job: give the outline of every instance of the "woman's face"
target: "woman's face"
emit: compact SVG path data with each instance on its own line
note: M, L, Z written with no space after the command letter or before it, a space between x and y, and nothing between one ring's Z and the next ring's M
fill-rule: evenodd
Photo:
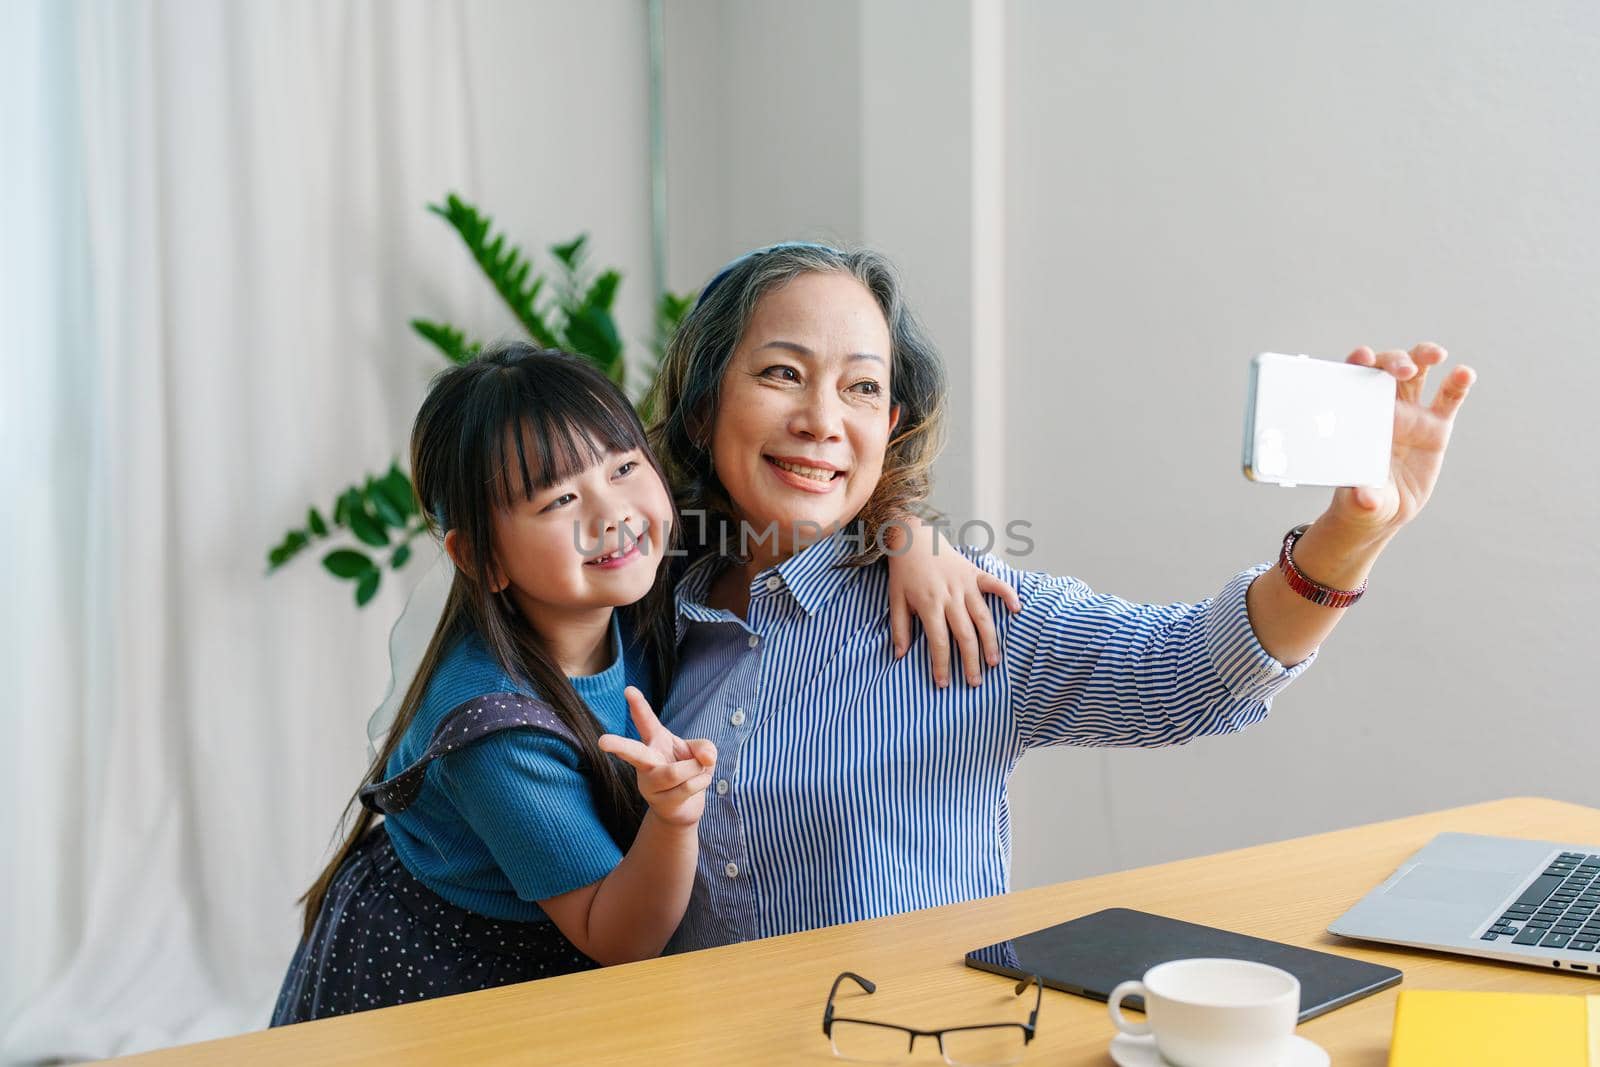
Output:
M536 492L532 498L495 511L493 522L493 554L489 577L492 591L508 590L524 616L533 620L558 618L561 614L634 604L649 592L665 554L672 514L669 493L641 450L609 454L583 472ZM446 545L454 557L457 549L450 544L451 532Z
M715 469L742 520L754 527L752 539L776 523L780 559L814 538L816 529L831 530L853 519L869 500L881 476L886 448L900 412L890 404L891 343L887 323L872 293L855 278L843 273L806 273L761 297L723 377L710 445Z

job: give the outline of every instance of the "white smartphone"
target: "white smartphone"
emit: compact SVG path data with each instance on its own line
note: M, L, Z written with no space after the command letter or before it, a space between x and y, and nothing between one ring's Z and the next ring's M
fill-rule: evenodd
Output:
M1252 360L1245 423L1242 471L1251 480L1287 486L1382 486L1389 477L1396 380L1384 370L1294 355L1260 353Z

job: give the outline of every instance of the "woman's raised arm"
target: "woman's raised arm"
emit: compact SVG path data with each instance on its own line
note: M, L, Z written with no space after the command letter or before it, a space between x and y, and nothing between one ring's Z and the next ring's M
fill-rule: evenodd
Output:
M1476 377L1470 367L1455 366L1437 390L1431 404L1424 404L1423 387L1429 369L1447 359L1443 347L1425 342L1407 352L1396 350L1374 353L1371 348L1360 347L1346 359L1351 364L1381 367L1397 379L1390 477L1382 488L1337 488L1328 509L1295 541L1291 555L1296 569L1317 585L1344 591L1359 590L1385 546L1425 505L1437 480L1456 416ZM1301 662L1322 643L1349 609L1329 607L1309 600L1291 587L1284 573L1276 568L1261 575L1250 588L1248 601L1250 622L1262 646L1282 664Z

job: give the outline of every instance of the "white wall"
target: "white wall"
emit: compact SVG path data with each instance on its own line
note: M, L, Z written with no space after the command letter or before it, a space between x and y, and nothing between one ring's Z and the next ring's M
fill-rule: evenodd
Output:
M575 4L554 0L470 0L465 6L466 55L472 71L472 173L481 204L547 268L552 262L546 247L588 231L591 263L595 268L616 267L625 274L615 308L630 358L640 357L651 332L654 301L650 271L649 147L646 21L641 0L608 0ZM516 326L486 282L478 288L481 312L508 332Z
M668 285L676 291L696 289L726 261L745 251L787 239L852 242L861 240L860 45L857 4L851 0L796 4L773 0L668 0L664 9L663 95L668 173Z
M1079 574L1098 588L1142 599L1199 599L1244 564L1273 557L1282 531L1325 507L1325 491L1250 485L1237 474L1245 364L1256 350L1280 350L1340 358L1356 345L1399 346L1434 338L1480 371L1432 504L1377 565L1369 594L1326 645L1319 664L1280 698L1270 721L1244 735L1158 752L1044 752L1025 761L1016 780L1016 883L1028 885L1520 792L1600 803L1586 757L1600 739L1590 674L1599 573L1595 534L1600 437L1588 409L1600 383L1593 342L1600 322L1600 203L1593 192L1600 163L1600 10L1589 4L1338 4L1009 4L1008 450L1008 507L1040 524L1038 567Z
M932 504L959 525L973 514L972 392L967 381L973 342L973 132L970 114L973 87L968 3L877 0L861 5L859 28L862 38L861 171L863 242L891 257L901 271L912 307L940 346L950 376L947 447L936 465Z
M799 5L779 0L673 0L665 5L664 105L668 178L668 280L678 292L698 288L724 263L747 250L786 239L869 245L894 256L921 317L943 343L954 383L951 446L939 467L935 505L965 517L972 494L970 412L965 386L972 326L970 249L971 153L966 1L834 0ZM914 22L919 33L908 37L904 27Z
M1598 437L1582 406L1600 383L1590 351L1600 316L1600 208L1592 192L1600 156L1600 10L1586 4L1206 5L1020 2L1005 4L1005 206L1004 245L1005 393L990 417L1004 423L1005 469L974 451L963 387L977 309L964 259L975 216L972 51L961 30L981 0L791 4L668 4L668 123L673 285L696 285L729 254L783 236L859 238L895 254L950 361L959 421L941 476L940 503L962 514L1000 479L1006 516L1034 521L1039 549L1023 562L1137 599L1192 600L1211 595L1237 568L1273 557L1283 530L1326 506L1324 492L1252 486L1238 472L1245 366L1256 350L1288 350L1341 359L1353 346L1439 341L1481 372L1433 503L1380 561L1369 594L1265 724L1245 734L1158 752L1048 751L1025 759L1014 784L1016 885L1025 886L1501 795L1535 792L1600 803L1581 757L1595 742L1584 670L1594 642L1581 609L1600 594L1595 537ZM859 167L855 188L834 179L834 164ZM713 101L686 128L685 100Z

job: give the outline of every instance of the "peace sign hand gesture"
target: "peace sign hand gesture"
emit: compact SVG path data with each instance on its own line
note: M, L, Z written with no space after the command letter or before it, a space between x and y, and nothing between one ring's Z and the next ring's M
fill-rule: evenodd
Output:
M717 758L716 748L710 740L699 739L688 741L679 738L661 724L640 690L630 685L625 691L632 720L641 740L635 740L613 734L602 735L599 740L600 749L624 760L636 769L640 793L658 819L671 825L691 827L697 824L704 810L705 791L712 779Z

